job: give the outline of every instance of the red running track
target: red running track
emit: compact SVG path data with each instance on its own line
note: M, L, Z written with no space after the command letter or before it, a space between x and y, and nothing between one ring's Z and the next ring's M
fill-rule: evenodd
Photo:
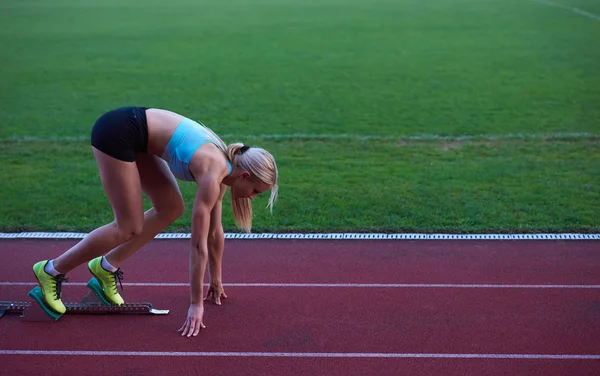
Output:
M154 240L123 265L126 285L123 294L128 302L150 301L158 309L171 309L169 316L65 316L55 323L28 323L11 314L0 319L2 338L0 357L3 367L21 375L90 375L117 372L121 375L468 375L600 375L600 244L596 241L526 241L286 240L227 240L224 261L224 278L229 299L221 306L206 304L205 323L207 327L197 338L181 338L176 332L184 320L188 304L187 271L189 240ZM31 265L37 260L54 257L77 241L73 240L0 240L0 300L24 300L33 280ZM63 285L64 301L79 301L88 291L81 285L90 278L84 265L69 274L71 284ZM360 286L356 284L376 284L384 286ZM313 286L285 286L299 283Z

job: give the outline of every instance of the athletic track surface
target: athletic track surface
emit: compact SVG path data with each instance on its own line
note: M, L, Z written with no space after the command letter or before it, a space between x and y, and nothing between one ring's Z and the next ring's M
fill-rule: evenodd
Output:
M18 315L7 315L0 319L0 369L12 375L282 375L378 375L600 375L600 242L596 240L405 240L227 239L224 258L224 284L228 299L220 306L206 302L204 322L207 326L197 337L183 338L176 331L184 321L189 302L188 273L189 239L154 239L123 265L125 275L123 295L127 302L151 302L155 308L171 310L168 316L94 315L66 315L54 323L23 322ZM79 240L75 239L0 239L0 301L25 301L35 281L30 267L38 260L55 257ZM70 282L63 284L63 302L79 302L88 291L84 286L91 276L83 264L68 275Z

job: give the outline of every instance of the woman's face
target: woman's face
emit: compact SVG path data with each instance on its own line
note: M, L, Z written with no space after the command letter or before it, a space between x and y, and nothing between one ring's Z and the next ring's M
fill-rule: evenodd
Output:
M270 189L270 185L252 177L247 171L243 171L238 177L235 181L231 187L231 193L233 198L248 198L253 199L257 195L266 191Z

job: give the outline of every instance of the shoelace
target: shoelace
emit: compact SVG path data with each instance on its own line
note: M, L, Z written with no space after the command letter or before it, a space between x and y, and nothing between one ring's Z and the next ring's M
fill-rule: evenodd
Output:
M124 278L123 276L124 274L120 269L119 267L113 274L112 272L113 277L115 294L116 293L118 293L117 286L117 280L121 288L122 291L123 289L122 282L121 282Z
M55 283L53 287L55 297L59 300L61 299L62 289L62 283L64 282L68 282L68 279L64 277L66 276L64 274L60 274L52 278L54 279Z

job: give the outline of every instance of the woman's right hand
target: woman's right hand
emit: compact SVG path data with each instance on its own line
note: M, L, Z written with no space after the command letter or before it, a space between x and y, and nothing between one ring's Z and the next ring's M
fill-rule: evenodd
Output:
M226 299L227 299L227 296L224 291L223 286L221 282L211 282L211 283L206 296L204 299L205 301L209 299L214 299L214 300L217 305L221 305L221 298Z
M201 328L203 329L207 327L203 324L203 320L204 308L203 303L199 304L191 304L189 308L186 320L181 328L176 332L182 332L182 336L186 336L188 337L193 336L197 336Z

